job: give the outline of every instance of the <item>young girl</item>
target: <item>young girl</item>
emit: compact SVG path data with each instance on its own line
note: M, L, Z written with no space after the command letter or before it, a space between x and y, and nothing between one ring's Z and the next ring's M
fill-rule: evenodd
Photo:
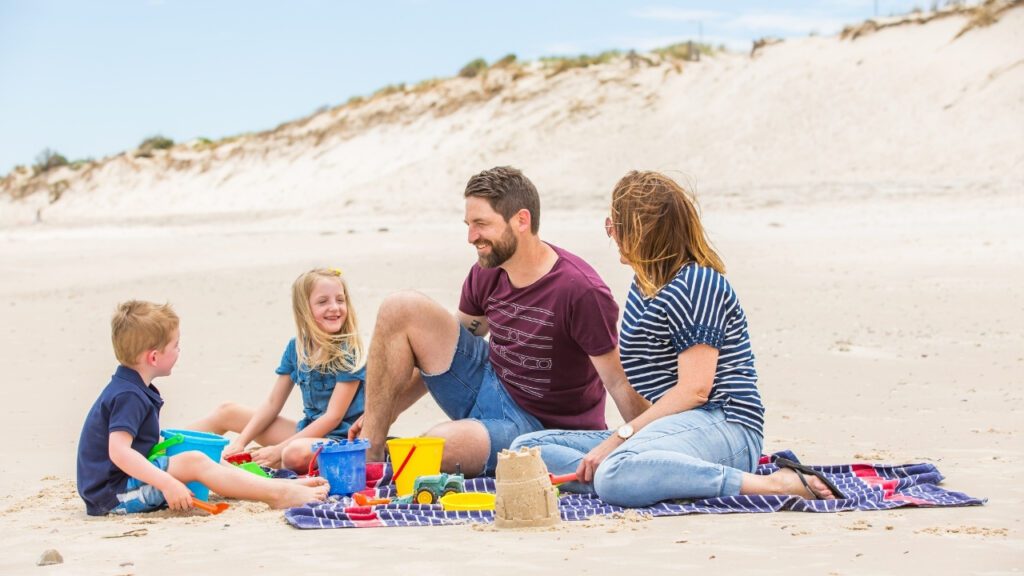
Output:
M254 410L234 403L225 403L204 419L192 425L191 429L222 434L229 431L240 433L224 450L225 457L245 450L250 442L255 441L262 446L251 453L254 462L274 468L284 467L301 472L307 470L312 456L311 445L318 440L346 438L349 429L364 411L365 355L354 312L349 306L350 300L346 283L338 269L314 269L299 276L293 284L292 302L297 334L286 346L280 365L276 370L278 377L267 400ZM298 422L279 415L295 384L302 390L304 418Z

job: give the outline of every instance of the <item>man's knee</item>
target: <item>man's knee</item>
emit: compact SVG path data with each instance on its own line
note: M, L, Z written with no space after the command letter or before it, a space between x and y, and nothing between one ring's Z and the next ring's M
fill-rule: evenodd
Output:
M416 312L433 303L427 296L414 290L404 290L385 297L378 310L375 332L384 328L397 329L418 318Z
M457 425L462 421L451 421L438 424L427 430L423 435L425 437L436 437L445 439L446 443L453 442L458 442L458 438L460 435L460 426Z
M484 472L490 455L490 438L486 428L480 422L472 420L458 420L435 425L423 435L429 437L439 437L445 439L445 447L442 457L442 470L449 472L461 471L468 476L475 476Z

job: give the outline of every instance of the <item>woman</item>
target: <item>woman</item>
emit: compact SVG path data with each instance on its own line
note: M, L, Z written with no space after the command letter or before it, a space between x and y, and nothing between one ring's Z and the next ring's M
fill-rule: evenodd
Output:
M749 494L791 494L819 498L841 497L837 488L817 472L787 460L779 460L780 472L766 476L754 475L762 448L764 415L744 313L729 282L724 278L725 266L708 241L693 201L675 181L659 173L632 171L622 178L614 188L606 231L618 246L621 261L636 273L627 300L620 333L620 356L629 384L651 405L639 414L622 414L627 423L615 431L543 431L519 437L512 447L538 446L550 471L561 474L575 471L579 480L562 486L568 491L595 492L605 502L634 508L670 499L693 499Z

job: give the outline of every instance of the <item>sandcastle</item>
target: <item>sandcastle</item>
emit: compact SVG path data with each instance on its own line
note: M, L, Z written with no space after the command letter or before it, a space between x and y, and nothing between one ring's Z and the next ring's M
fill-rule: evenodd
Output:
M501 528L546 527L558 525L561 521L556 490L552 484L546 467L540 456L540 448L522 448L517 451L502 450L497 456L496 483L495 526Z

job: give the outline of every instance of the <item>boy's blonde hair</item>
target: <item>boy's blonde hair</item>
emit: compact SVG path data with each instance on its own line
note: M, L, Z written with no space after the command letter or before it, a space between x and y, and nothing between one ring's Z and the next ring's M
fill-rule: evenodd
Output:
M179 318L169 303L157 304L144 301L130 300L119 304L111 320L111 337L116 358L122 365L129 366L134 365L140 354L150 350L160 350L170 343L173 333L179 326Z
M298 363L310 369L328 373L351 372L361 367L365 361L365 351L363 342L358 332L358 323L347 285L340 270L332 268L317 268L301 274L294 282L292 292L293 312L297 330L296 349ZM345 297L347 313L341 329L337 334L330 334L322 330L316 322L310 308L309 299L316 281L325 278L335 280L340 283Z

